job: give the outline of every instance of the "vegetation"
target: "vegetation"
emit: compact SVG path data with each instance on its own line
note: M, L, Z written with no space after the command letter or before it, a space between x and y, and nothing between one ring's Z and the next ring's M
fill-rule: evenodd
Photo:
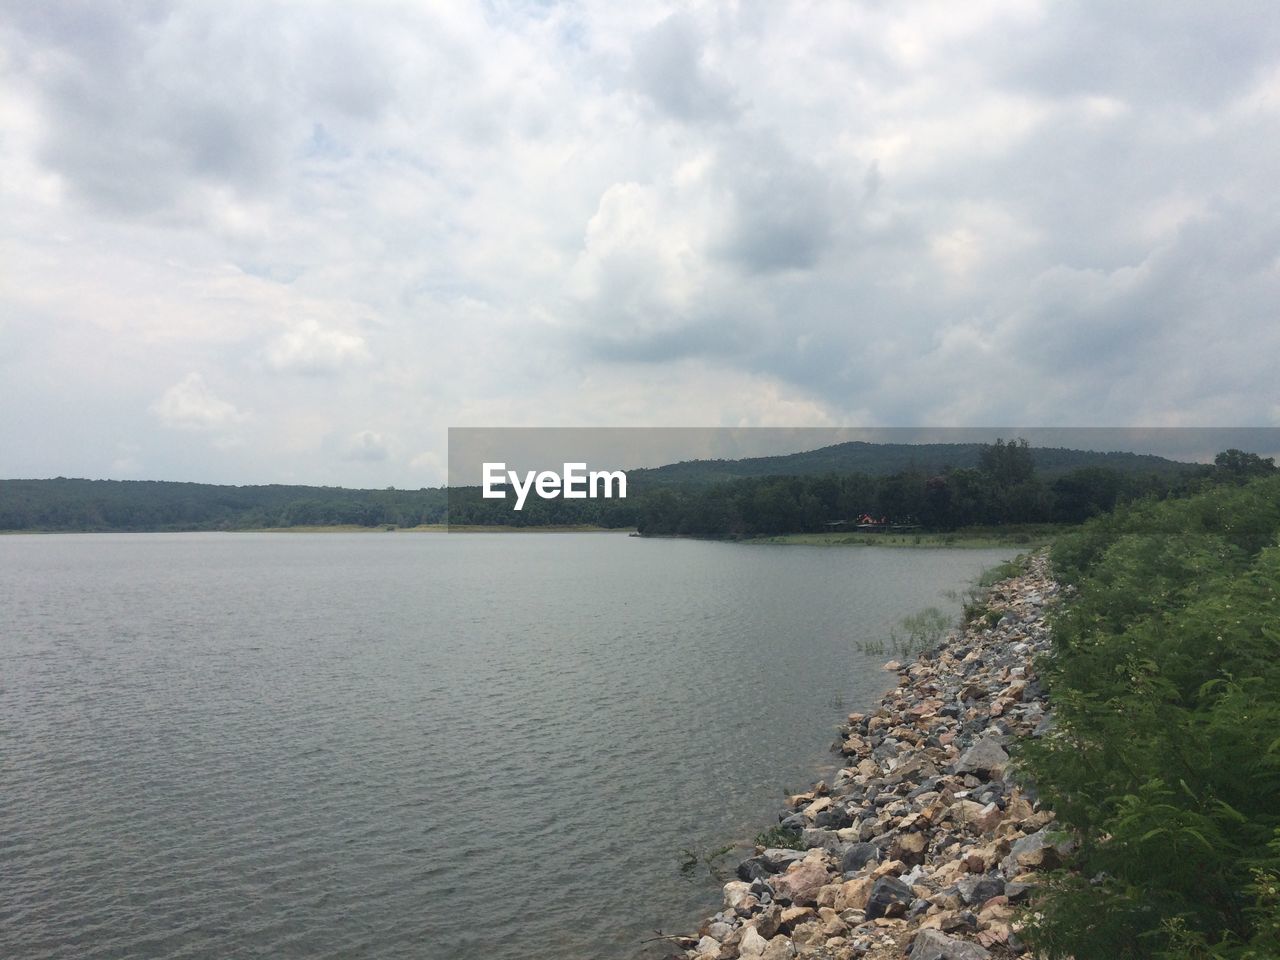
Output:
M359 490L336 487L283 486L230 486L152 481L118 481L57 478L50 480L0 480L0 530L75 531L211 530L349 526L368 528L390 525L405 526L443 522L446 518L447 497L444 490Z
M779 825L762 832L755 837L755 844L766 849L784 849L803 850L808 849L804 843L801 831L795 829L783 827Z
M888 476L901 473L918 473L930 476L966 469L979 469L986 445L981 443L874 443L853 441L788 455L749 458L685 461L651 469L631 471L628 476L638 484L707 485L751 477L818 476L859 473L869 476ZM1031 460L1038 473L1051 480L1084 468L1099 468L1122 476L1155 475L1172 478L1196 471L1196 466L1155 456L1121 452L1106 452L1040 447L1031 449Z
M1024 749L1023 765L1064 828L1074 832L1082 844L1069 870L1058 874L1037 906L1029 932L1034 947L1047 958L1212 958L1234 960L1280 956L1280 480L1271 461L1229 450L1216 461L1217 484L1186 498L1128 504L1057 541L1052 554L1056 575L1077 591L1054 622L1055 655L1043 666L1056 713L1055 732Z
M734 538L760 538L799 533L858 538L885 535L916 536L909 531L951 531L978 526L1004 529L1014 525L1075 524L1142 496L1165 496L1190 489L1202 472L1135 474L1093 465L1065 473L1050 482L1038 475L1033 451L1025 441L998 442L978 448L976 466L933 473L912 469L879 477L865 473L754 477L707 485L657 488L638 501L635 523L641 534ZM859 533L858 520L863 517L886 521L881 527L890 533Z
M566 527L634 528L648 534L722 538L823 537L825 542L886 542L963 544L995 538L1027 544L1042 540L1053 525L1074 524L1136 498L1183 493L1210 471L1242 483L1268 466L1255 455L1230 450L1216 469L1137 455L1032 449L1022 440L990 445L903 445L845 444L793 456L737 461L704 461L630 472L628 499L530 499L519 513L505 500L483 499L479 487L368 490L303 486L223 486L187 483L66 479L0 481L0 530L66 531L221 530L351 526L361 528L437 525L529 528ZM857 532L857 520L864 515L890 521L872 532ZM755 475L766 470L795 470L793 475ZM944 456L956 458L935 466L932 461Z

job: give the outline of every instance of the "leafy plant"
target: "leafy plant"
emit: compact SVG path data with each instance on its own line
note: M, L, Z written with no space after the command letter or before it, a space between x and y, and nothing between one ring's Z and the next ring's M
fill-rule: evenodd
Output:
M891 629L890 636L895 654L901 659L910 659L938 645L951 625L951 618L937 607L929 607L921 611L904 617L896 628Z
M1216 960L1260 960L1280 953L1280 684L1280 479L1266 478L1241 486L1217 486L1185 499L1138 503L1092 521L1054 545L1055 573L1078 589L1075 598L1053 618L1054 655L1039 666L1055 704L1055 732L1024 747L1020 761L1061 823L1082 841L1072 866L1055 877L1029 919L1027 935L1039 954L1051 960L1212 958Z
M767 849L772 848L802 850L806 849L801 832L797 830L780 826L775 826L757 835L755 839L756 845Z

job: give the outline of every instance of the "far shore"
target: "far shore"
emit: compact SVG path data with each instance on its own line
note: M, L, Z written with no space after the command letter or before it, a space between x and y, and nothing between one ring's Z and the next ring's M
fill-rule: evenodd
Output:
M795 545L837 547L948 548L971 549L1013 547L1028 550L1046 545L1067 528L1041 527L1016 527L1005 531L995 528L971 528L948 532L890 533L801 533L741 539L656 536L644 539L708 539L712 541L750 545ZM4 530L0 535L36 534L41 535L100 533L298 533L304 534L353 533L495 534L500 533L543 534L582 533L640 536L633 527L609 528L591 525L562 525L540 526L423 524L415 526L308 525L246 528L222 530Z

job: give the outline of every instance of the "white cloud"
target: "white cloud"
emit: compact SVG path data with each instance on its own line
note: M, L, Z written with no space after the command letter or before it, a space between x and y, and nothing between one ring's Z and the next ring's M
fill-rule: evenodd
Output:
M308 319L300 322L271 342L266 351L267 364L276 371L316 375L336 373L345 367L368 359L369 354L365 340L361 336L340 330L321 327L315 320Z
M150 408L165 426L182 430L214 431L226 428L246 419L234 405L216 396L199 372L191 372L179 382L168 388Z

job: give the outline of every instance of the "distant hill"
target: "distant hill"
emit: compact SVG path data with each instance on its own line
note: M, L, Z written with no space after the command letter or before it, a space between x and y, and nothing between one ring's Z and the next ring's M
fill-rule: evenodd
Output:
M650 483L671 484L706 484L751 477L862 473L872 476L886 476L910 470L936 475L946 469L976 468L983 444L878 444L861 441L852 441L794 454L729 460L701 460L687 461L650 469L628 471L628 475L637 485ZM1153 455L1034 447L1030 450L1038 473L1047 481L1084 467L1105 467L1130 476L1146 475L1170 478L1202 470L1204 466L1176 461Z
M0 480L0 530L79 531L133 531L258 529L270 527L354 525L371 527L388 524L407 525L444 522L448 494L442 488L417 490L371 490L293 485L234 486L162 481L128 481L57 478L25 480Z

